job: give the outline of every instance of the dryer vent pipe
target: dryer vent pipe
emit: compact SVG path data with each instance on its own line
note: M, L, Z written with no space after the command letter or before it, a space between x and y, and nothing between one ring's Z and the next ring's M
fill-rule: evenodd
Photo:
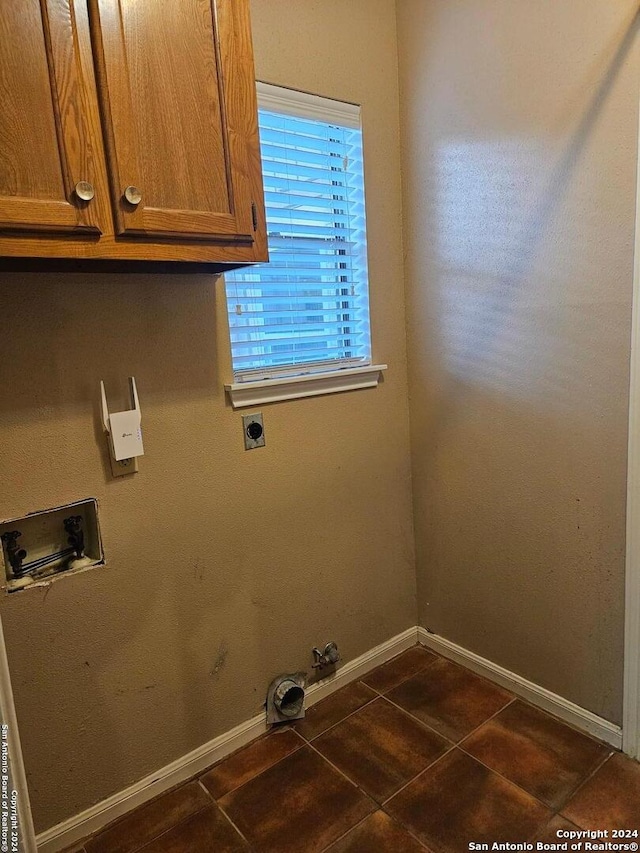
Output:
M274 723L303 718L305 714L304 707L306 674L302 672L290 674L283 674L276 677L269 687L267 698L267 723Z

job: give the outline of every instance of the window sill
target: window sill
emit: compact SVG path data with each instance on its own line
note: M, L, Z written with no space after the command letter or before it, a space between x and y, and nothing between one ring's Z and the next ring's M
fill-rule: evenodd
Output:
M348 368L331 372L230 384L224 385L234 409L262 404L374 387L378 385L383 370L387 369L386 363L355 368Z

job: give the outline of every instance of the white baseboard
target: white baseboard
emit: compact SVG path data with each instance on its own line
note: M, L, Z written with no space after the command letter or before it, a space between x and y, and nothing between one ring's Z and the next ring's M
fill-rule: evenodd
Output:
M266 731L265 713L262 712L120 792L38 835L36 839L39 853L57 853L173 787L193 777L251 741ZM310 707L345 685L355 680L418 642L417 629L412 627L346 664L333 674L311 685L306 691L306 706Z
M585 731L618 749L622 748L622 728L548 690L446 639L419 627L417 631L419 643L448 658L463 665L477 673L504 687L534 705L560 718L571 725Z

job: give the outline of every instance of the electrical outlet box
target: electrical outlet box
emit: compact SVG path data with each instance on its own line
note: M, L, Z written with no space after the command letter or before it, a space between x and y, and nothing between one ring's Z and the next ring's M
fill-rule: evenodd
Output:
M110 458L112 474L115 477L132 474L138 472L138 459L136 456L118 460L114 459L113 455L110 454Z
M243 416L244 443L246 451L252 449L265 446L265 438L262 412Z

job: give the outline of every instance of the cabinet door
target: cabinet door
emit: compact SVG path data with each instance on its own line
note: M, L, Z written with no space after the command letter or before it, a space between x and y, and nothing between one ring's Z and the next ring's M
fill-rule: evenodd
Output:
M258 139L248 0L91 0L93 40L117 234L129 237L144 236L153 238L253 243L258 199L252 198L250 169L256 167Z
M101 230L92 194L96 191L96 146L87 121L87 93L82 75L73 0L0 0L0 231L34 232L38 234L71 232L77 234L98 235Z

